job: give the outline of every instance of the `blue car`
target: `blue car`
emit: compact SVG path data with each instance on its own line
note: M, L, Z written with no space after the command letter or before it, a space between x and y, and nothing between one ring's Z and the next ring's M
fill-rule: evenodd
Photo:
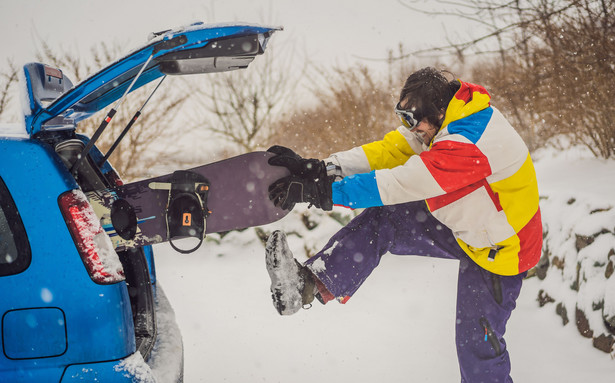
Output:
M0 358L0 382L150 382L161 381L152 360L174 374L170 381L183 381L183 353L180 339L160 339L178 334L168 334L174 325L157 320L157 311L166 310L163 292L156 288L154 258L150 246L117 252L84 193L106 188L121 182L119 176L96 146L96 141L115 112L112 107L96 133L90 138L78 134L78 123L113 103L118 104L134 90L163 76L215 72L245 68L259 54L263 53L269 38L276 28L251 25L207 25L198 23L190 26L159 33L145 45L74 86L61 70L39 63L26 64L23 71L28 95L24 132L0 131L0 292L0 309L2 338Z

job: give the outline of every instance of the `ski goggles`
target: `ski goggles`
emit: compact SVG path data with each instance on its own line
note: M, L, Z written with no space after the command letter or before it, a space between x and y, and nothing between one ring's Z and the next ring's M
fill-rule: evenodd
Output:
M403 125L412 131L417 127L423 118L420 112L416 111L406 110L408 109L402 109L399 102L395 107L395 112L400 119Z

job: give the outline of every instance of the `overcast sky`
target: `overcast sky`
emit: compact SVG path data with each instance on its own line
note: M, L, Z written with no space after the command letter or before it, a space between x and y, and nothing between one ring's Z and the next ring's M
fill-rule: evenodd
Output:
M446 35L469 35L469 27L459 20L434 19L414 12L406 8L397 0L106 0L0 0L0 66L5 67L7 58L12 58L18 65L34 59L35 39L41 38L53 47L60 47L86 53L92 45L103 41L125 44L127 51L145 42L148 33L187 24L193 21L218 22L231 22L240 21L283 26L285 30L272 39L272 44L293 42L315 62L342 66L354 63L361 57L372 58L385 58L388 49L395 49L401 41L409 48L420 48L444 44Z

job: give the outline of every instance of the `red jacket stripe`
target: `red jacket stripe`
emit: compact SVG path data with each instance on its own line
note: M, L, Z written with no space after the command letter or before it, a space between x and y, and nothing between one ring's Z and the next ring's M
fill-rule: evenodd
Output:
M542 235L542 225L540 208L531 219L517 234L520 242L519 261L519 273L526 271L537 264L542 254L542 244L543 240Z
M432 176L441 188L448 193L452 192L482 180L491 174L491 168L487 157L473 144L450 141L443 141L435 143L430 150L422 152L420 156L423 162Z
M496 193L494 193L491 187L485 179L484 179L471 185L469 185L455 191L436 197L430 198L426 200L429 210L433 212L462 198L480 188L484 187L496 207L497 211L502 211L503 209Z

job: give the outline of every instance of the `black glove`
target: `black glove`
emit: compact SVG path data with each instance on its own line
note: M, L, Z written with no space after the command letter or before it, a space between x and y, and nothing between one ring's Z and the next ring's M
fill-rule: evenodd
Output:
M268 161L270 165L277 166L283 166L290 170L291 175L280 179L270 185L269 190L269 197L274 203L277 206L287 210L292 210L296 202L306 202L324 210L332 210L331 186L334 177L327 176L326 164L322 161L317 159L305 159L300 156L290 149L285 147L276 145L268 149L268 151L277 154Z
M280 179L276 181L269 186L269 198L273 201L274 205L286 210L292 210L296 202L305 202L315 206L323 210L332 210L332 187L333 177L326 177L326 169L323 177L312 180L292 175Z
M290 149L279 145L271 146L267 151L277 154L268 160L268 164L275 166L283 166L290 170L291 175L298 176L307 179L315 179L321 176L324 168L326 173L326 171L324 163L317 159L305 159L300 156Z

